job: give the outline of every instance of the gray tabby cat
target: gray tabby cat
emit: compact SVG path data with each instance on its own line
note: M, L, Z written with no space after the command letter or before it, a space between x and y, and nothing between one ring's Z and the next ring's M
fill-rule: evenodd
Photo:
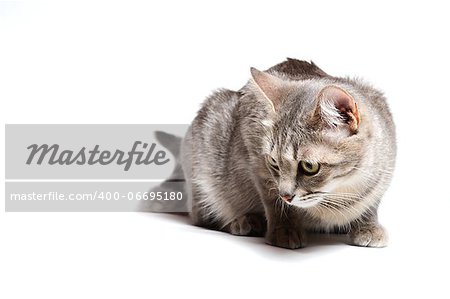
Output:
M236 235L264 235L268 244L292 249L306 246L306 231L347 232L353 245L383 248L387 243L387 233L377 220L377 209L381 198L390 183L396 154L395 127L386 102L381 92L357 80L332 77L312 63L290 59L264 72L251 68L251 80L239 91L219 90L207 99L198 113L181 145L181 158L187 191L192 197L192 220L197 225L223 230Z

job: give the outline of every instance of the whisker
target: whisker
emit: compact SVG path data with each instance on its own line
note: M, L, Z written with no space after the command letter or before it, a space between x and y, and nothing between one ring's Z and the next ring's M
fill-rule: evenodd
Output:
M345 203L349 203L349 206L353 206L354 203L360 204L361 205L367 210L371 209L372 207L367 204L363 199L364 198L357 196L358 197L341 196L337 195L333 195L331 196L327 196L326 198L335 202Z

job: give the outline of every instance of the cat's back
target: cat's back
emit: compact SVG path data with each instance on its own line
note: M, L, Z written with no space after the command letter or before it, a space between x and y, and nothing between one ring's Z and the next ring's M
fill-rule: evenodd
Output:
M213 142L210 144L218 146L218 143L225 142L226 137L232 129L233 115L239 100L239 93L231 90L223 89L219 89L207 98L203 103L192 124L194 138L200 139L203 141Z
M223 125L229 121L230 121L234 110L238 102L239 98L239 93L231 90L225 89L219 89L207 98L203 103L194 120L193 124L203 127L205 126L209 127L213 125L217 125L223 128Z
M272 73L276 72L284 75L292 80L301 80L319 78L324 78L326 77L331 78L331 76L329 75L312 62L313 61L309 62L302 60L287 58L288 59L268 69L267 72Z
M192 163L201 163L203 166L215 168L225 160L228 153L229 144L232 136L235 125L235 112L239 101L240 95L238 92L225 89L219 89L211 95L204 101L193 122L190 130L189 137L192 149L196 158Z

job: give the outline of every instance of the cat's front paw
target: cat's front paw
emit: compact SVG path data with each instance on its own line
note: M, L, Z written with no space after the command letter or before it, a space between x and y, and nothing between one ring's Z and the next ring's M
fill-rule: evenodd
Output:
M274 230L268 232L266 236L266 243L274 246L286 248L290 249L294 249L301 248L306 246L306 237L303 231L304 230L283 226L274 229Z
M263 215L257 214L248 214L237 218L229 224L229 229L230 233L234 235L247 236L247 235L256 236L263 236L266 229L266 221Z
M373 224L373 225L358 227L351 230L350 234L351 242L353 245L365 247L386 247L388 242L388 235L385 229L381 225L377 224Z

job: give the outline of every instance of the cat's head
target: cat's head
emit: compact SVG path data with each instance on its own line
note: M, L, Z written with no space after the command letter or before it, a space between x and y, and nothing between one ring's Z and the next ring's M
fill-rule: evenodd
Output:
M269 132L266 136L264 149L265 162L276 184L280 198L290 204L304 208L310 208L325 200L334 201L353 200L350 195L358 181L357 172L366 155L367 135L367 126L362 118L362 114L354 95L355 91L348 91L343 84L320 79L314 80L294 81L284 78L282 74L271 74L252 69L254 92L262 104L266 103L271 108ZM365 129L361 131L363 125Z

